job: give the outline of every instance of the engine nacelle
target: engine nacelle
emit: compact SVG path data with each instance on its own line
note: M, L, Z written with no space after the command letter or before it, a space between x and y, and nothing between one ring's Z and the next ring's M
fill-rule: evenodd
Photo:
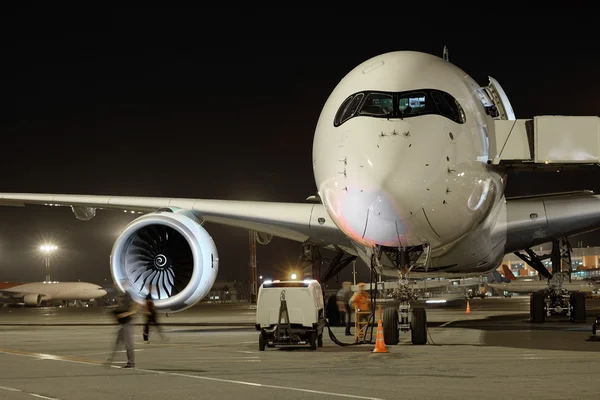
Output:
M135 301L143 302L148 293L148 287L152 285L152 295L157 311L172 312L182 311L192 306L206 296L214 284L218 270L218 253L213 239L201 225L193 214L187 210L168 210L144 215L131 222L124 230L114 244L111 255L111 275L121 291L127 290Z
M26 306L39 306L41 303L41 295L37 294L33 294L29 293L31 294L25 294L23 298L23 300Z

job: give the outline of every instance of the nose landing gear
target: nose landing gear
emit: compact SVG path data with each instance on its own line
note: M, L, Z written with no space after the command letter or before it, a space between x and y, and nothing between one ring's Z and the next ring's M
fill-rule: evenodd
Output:
M371 267L377 270L381 270L381 257L386 256L395 263L399 273L399 279L397 288L393 290L392 297L399 302L397 308L388 307L383 310L383 317L384 341L386 345L398 345L401 332L411 332L411 343L417 345L423 345L427 343L427 321L426 310L421 307L412 307L412 303L419 297L409 279L409 274L416 263L424 254L426 266L429 261L429 246L423 246L410 248L398 248L388 249L375 248L371 257Z

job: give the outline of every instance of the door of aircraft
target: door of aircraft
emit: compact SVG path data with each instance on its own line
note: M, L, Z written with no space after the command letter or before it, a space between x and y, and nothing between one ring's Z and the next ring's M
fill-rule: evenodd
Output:
M487 88L486 88L492 100L498 111L499 115L499 119L508 120L517 120L515 115L511 104L505 92L501 86L498 81L491 77L489 77L489 84Z

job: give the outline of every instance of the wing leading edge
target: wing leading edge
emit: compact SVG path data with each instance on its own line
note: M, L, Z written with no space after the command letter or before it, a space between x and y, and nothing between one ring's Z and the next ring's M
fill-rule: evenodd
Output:
M337 227L332 221L322 204L242 201L228 200L187 199L183 198L114 196L90 195L9 193L0 193L0 206L20 206L31 205L54 206L69 206L79 219L90 219L95 215L96 209L130 212L136 214L148 213L167 208L191 209L202 221L252 230L295 241L311 243L331 248L338 248L353 253L350 241Z

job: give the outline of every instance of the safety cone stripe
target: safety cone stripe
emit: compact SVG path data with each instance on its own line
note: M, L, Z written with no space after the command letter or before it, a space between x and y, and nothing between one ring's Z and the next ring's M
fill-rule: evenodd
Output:
M378 323L376 341L375 347L373 351L371 352L376 353L388 353L388 351L386 347L384 342L383 329L381 315L381 306L380 309L380 314L379 312L380 317Z

